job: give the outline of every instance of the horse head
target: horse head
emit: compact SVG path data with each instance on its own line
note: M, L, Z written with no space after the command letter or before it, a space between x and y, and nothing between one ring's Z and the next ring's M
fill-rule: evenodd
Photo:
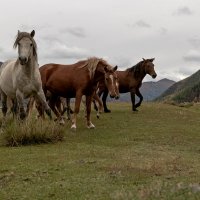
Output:
M104 76L105 78L105 83L109 92L111 98L115 98L118 99L119 97L119 84L117 75L116 71L118 67L118 66L113 67L103 60L100 60L99 64L102 65L103 65Z
M34 29L31 33L23 32L18 31L18 32L15 43L14 44L14 48L18 47L18 58L21 65L25 65L33 55L37 57L36 50L36 44L33 38L35 34L35 33Z
M143 64L144 68L145 66L145 70L146 74L148 74L154 79L155 79L157 75L154 69L154 65L153 62L155 58L148 59L144 59L143 57L143 62L142 60Z

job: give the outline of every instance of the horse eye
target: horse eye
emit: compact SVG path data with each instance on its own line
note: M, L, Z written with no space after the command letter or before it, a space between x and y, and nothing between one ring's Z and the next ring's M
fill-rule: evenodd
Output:
M30 45L31 46L33 46L32 42Z

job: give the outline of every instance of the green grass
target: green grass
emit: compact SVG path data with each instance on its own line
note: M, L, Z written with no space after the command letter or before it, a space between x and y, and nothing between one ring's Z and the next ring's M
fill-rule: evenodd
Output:
M83 112L81 112L78 121L78 127L76 132L71 132L69 123L64 127L65 131L65 136L64 141L53 144L35 145L30 146L10 147L0 146L0 199L73 199L113 199L117 200L132 199L200 199L200 105L196 104L188 108L156 103L143 104L138 113L132 113L130 104L114 103L109 105L112 110L112 114L102 114L100 120L95 119L95 113L92 114L93 123L97 126L95 130L88 130L83 119Z

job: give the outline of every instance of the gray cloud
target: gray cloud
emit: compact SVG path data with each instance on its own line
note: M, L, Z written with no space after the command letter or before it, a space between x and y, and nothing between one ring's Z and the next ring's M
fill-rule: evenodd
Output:
M61 41L63 40L59 38L55 35L57 34L52 35L50 34L46 34L46 35L41 37L42 41L46 43L48 45L50 45L51 43L51 45L56 43L60 43L61 44L65 42Z
M183 55L183 59L186 61L193 62L200 62L200 52L196 50L190 50L184 57Z
M69 58L74 59L78 59L85 58L89 56L89 52L85 49L84 49L77 47L69 47L66 45L57 43L57 44L52 46L52 47L48 49L48 51L42 53L44 57L44 58L48 58L63 59Z
M168 31L166 28L162 27L161 27L159 31L161 35L166 35Z
M146 28L151 28L151 25L146 22L143 20L139 20L136 22L135 23L133 26L133 27Z
M85 30L83 28L79 27L73 27L69 28L66 28L60 31L62 32L66 32L76 37L83 38L87 37L86 36Z
M195 48L199 48L200 46L200 37L193 37L195 38L191 38L188 40L191 45Z
M118 56L120 57L114 57L113 59L113 63L115 63L119 68L120 69L125 69L129 67L131 67L131 62L129 58L121 56L122 57Z
M191 8L185 6L183 7L181 7L177 9L178 10L173 13L175 15L181 16L185 15L189 16L193 14L193 11L189 9Z
M177 73L181 75L182 75L183 79L185 77L187 77L199 70L198 67L188 67L190 66L186 67L187 66L179 68L178 72Z

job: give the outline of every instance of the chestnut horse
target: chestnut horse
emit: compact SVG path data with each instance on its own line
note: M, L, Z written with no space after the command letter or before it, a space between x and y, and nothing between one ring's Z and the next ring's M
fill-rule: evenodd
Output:
M118 71L116 72L118 77L119 85L119 92L121 93L125 93L130 92L132 104L132 108L133 112L138 110L136 108L140 106L143 100L143 97L139 90L142 84L142 81L146 75L147 74L148 74L154 79L157 75L154 69L154 66L153 62L155 58L150 59L146 59L142 58L144 59L138 63L134 66L125 70L126 71ZM106 102L108 91L103 81L99 83L98 92L99 97L103 94L102 99L104 108L104 112L111 112L107 107ZM139 97L139 101L136 105L135 103L135 93Z
M79 113L80 105L83 94L86 96L86 110L87 128L92 128L96 127L92 123L90 117L91 107L91 103L95 90L96 92L97 85L99 81L103 81L105 80L111 97L115 97L119 95L118 84L113 77L117 75L116 74L117 66L113 68L112 66L102 59L96 58L89 58L89 59L77 62L77 63L69 65L51 64L47 64L41 67L40 66L40 71L42 80L43 88L45 94L49 91L52 95L49 102L49 105L59 120L61 116L59 112L55 108L56 102L58 97L75 98L75 107L72 122L71 129L76 129L77 114Z

